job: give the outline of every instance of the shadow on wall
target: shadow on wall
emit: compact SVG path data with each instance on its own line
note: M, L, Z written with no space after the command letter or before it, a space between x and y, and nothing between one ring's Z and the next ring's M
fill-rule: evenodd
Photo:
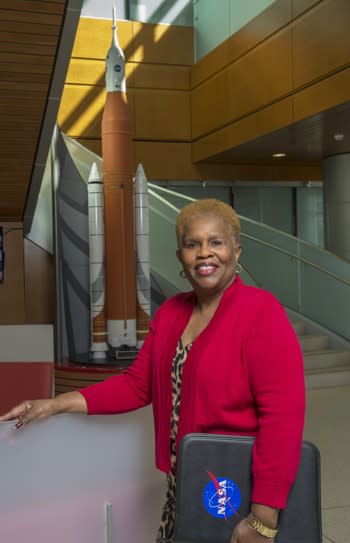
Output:
M97 138L86 137L86 133L96 132L96 128L101 126L103 110L105 101L101 99L105 93L105 72L96 81L76 108L65 118L60 127L63 132L73 138L78 139L84 138L93 139ZM133 61L134 53L142 51L142 57L147 59L154 55L154 51L162 51L169 35L173 30L170 25L166 31L161 33L161 38L156 33L156 26L153 30L153 38L150 45L150 28L141 25L139 30L134 34L134 25L132 28L133 35L131 41L123 49L126 63L132 64L131 75L134 77L138 70L137 63ZM166 14L175 6L177 0L165 0L151 15L147 21L153 23L164 18ZM83 133L79 134L74 134L74 127L84 113L86 114L87 110L90 110L91 116L89 123L85 128ZM177 14L172 24L176 24L176 20L182 20L189 8L185 6L181 12ZM126 70L127 93L134 87L130 83L130 76ZM111 34L106 37L106 55L108 50ZM84 59L84 57L75 57L73 55L70 59ZM75 84L65 82L65 88ZM100 129L97 128L98 138L100 140ZM100 58L93 59L85 57L88 60L103 60ZM131 101L129 95L129 108ZM133 125L133 133L136 129Z

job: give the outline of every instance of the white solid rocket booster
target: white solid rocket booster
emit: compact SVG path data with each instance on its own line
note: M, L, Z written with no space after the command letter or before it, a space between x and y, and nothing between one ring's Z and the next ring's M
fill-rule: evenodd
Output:
M136 314L137 326L137 348L141 347L148 332L151 312L150 273L149 225L148 194L148 185L144 170L141 164L139 164L135 176L135 224L136 246L136 277L137 299L137 310Z
M89 226L90 269L91 320L91 345L90 352L92 358L104 360L108 349L105 313L105 288L104 265L104 231L103 208L103 185L102 178L97 167L96 163L93 163L88 180L88 204Z

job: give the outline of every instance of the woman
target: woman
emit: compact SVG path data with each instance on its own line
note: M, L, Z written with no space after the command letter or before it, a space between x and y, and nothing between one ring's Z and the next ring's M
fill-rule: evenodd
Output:
M303 363L298 341L281 305L272 295L260 289L245 286L236 273L241 250L239 218L231 207L217 200L209 199L190 203L179 214L176 226L178 245L177 256L183 268L182 273L192 285L194 291L177 295L165 302L156 313L144 344L135 361L125 373L76 392L62 394L54 399L24 402L2 417L0 421L18 419L17 428L35 419L62 412L107 413L122 413L153 403L156 446L156 466L167 474L168 490L157 541L168 541L172 536L174 519L176 452L179 441L186 433L199 432L250 435L256 436L252 457L252 502L250 515L239 522L234 531L230 543L262 543L275 540L279 510L285 507L289 490L294 480L300 455L305 405Z

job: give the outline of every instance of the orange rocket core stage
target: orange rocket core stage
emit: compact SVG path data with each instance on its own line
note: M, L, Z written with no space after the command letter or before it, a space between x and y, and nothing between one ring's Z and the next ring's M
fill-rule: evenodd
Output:
M127 102L126 94L122 92L108 92L102 120L102 142L104 185L105 254L106 270L106 318L112 320L127 320L136 318L136 292L135 247L133 206L132 146L131 126Z

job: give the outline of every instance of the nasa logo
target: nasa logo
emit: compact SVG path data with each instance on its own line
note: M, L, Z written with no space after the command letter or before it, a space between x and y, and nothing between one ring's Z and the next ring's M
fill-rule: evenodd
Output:
M121 66L118 64L117 63L114 67L115 72L120 72L121 70Z
M239 486L231 480L223 477L216 478L212 473L208 471L208 474L212 480L205 486L202 496L203 503L205 508L209 514L216 518L226 519L236 514L241 503L241 496Z

